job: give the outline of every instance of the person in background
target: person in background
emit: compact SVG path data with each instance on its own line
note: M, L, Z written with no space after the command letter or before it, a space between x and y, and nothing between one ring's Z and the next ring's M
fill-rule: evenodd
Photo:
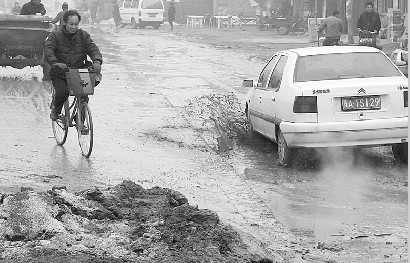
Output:
M367 2L365 8L365 10L360 16L357 23L357 27L359 31L359 36L362 34L367 35L371 32L375 32L372 36L372 40L373 46L376 46L376 36L378 35L381 28L381 21L379 15L376 11L373 10L373 3L371 2Z
M45 7L44 6L41 2L41 0L31 0L31 1L23 5L21 10L20 15L36 15L37 13L41 13L41 15L45 15L46 13Z
M96 19L97 12L98 8L98 1L96 0L92 0L90 10L91 20L92 24L93 24L97 22Z
M64 24L63 18L64 14L68 11L68 5L65 1L62 5L62 11L59 12L56 16L51 22L53 24L57 24L55 23L59 22L59 29L63 29L62 28Z
M338 43L343 32L343 24L342 19L338 18L339 12L338 10L334 10L331 16L327 17L321 24L318 29L319 33L323 31L324 29L325 33L325 41L323 42L323 46L338 45Z
M52 98L50 118L54 121L58 119L60 113L64 103L68 97L69 93L66 75L68 68L87 68L87 55L91 58L94 71L99 75L101 71L102 57L99 49L87 32L79 28L79 24L81 20L80 14L74 10L69 10L64 14L63 19L65 23L61 29L51 32L45 41L44 52L45 60L51 65L50 76L53 86L55 90L54 97ZM88 97L83 98L88 100Z
M168 9L168 20L170 27L171 25L171 30L173 30L173 22L175 21L175 17L176 11L174 4L175 4L173 0L172 2L171 0L170 5Z
M21 7L19 3L20 2L15 2L15 4L12 10L12 13L15 15L19 15L21 11L22 8Z
M116 27L118 28L122 26L122 19L120 14L120 10L118 5L119 4L115 3L113 5L113 11L112 13Z

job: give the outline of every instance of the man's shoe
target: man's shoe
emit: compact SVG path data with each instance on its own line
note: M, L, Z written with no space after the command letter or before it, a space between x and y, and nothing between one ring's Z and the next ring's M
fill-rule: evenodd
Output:
M52 121L55 121L59 118L59 114L56 112L52 110L50 114L50 117Z

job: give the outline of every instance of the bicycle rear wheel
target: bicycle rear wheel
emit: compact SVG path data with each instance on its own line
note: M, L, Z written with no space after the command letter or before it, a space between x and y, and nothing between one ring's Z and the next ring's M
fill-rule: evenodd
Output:
M77 124L78 140L80 148L82 152L83 156L88 157L90 156L92 151L93 145L93 125L91 113L90 109L87 102L83 101L79 103L79 105L77 115Z
M52 126L54 137L58 145L62 145L66 142L68 131L68 120L66 114L66 104L65 102L62 109L62 113L56 121L52 121Z
M258 22L257 26L258 30L263 31L265 31L268 27L268 25L263 23L264 22Z

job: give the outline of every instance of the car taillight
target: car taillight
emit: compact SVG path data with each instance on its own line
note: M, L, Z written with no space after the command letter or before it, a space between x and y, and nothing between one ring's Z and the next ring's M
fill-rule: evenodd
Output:
M317 113L317 97L315 96L296 96L294 103L293 110L294 113Z
M404 97L404 107L408 107L408 91L404 91L403 93Z

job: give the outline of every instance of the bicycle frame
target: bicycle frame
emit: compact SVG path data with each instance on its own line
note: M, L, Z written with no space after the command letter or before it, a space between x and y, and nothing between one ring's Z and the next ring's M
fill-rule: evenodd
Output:
M81 129L82 127L82 123L79 119L81 114L77 114L78 110L78 109L82 108L80 106L81 101L80 96L74 96L74 98L72 102L70 104L69 97L64 103L65 115L63 116L69 116L68 118L66 117L66 124L65 122L66 127L72 127L76 126L73 122L75 117L77 117L77 121L76 119L75 121L78 127L76 128ZM71 111L71 115L70 113Z

